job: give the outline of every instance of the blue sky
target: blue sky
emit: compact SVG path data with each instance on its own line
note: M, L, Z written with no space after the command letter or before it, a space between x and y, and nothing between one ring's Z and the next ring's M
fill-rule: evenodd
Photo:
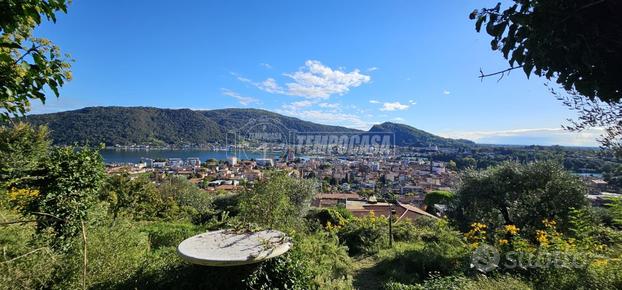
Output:
M594 145L598 130L577 134L564 133L559 126L574 115L551 95L544 85L545 79L527 79L519 70L499 81L495 78L480 81L477 77L480 69L490 72L506 68L508 63L497 53L491 52L487 35L476 33L468 15L474 8L493 7L497 1L272 1L176 1L118 0L96 1L74 0L67 14L60 16L56 24L43 24L36 34L51 39L74 58L73 71L74 79L62 89L60 99L50 100L45 106L34 105L33 114L105 105L206 109L241 107L261 108L315 122L365 129L376 123L387 121L403 123L443 136L468 138L481 143Z

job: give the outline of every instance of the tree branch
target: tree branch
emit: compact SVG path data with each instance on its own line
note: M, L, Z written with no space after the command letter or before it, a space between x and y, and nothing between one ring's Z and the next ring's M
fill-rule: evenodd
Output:
M49 250L49 248L47 247L41 247L43 248L38 248L22 255L15 257L9 260L4 261L1 263L9 263L11 262L19 259L34 253L43 250Z
M0 226L5 226L13 224L17 224L26 223L34 222L37 220L21 220L17 221L14 221L0 222Z
M501 74L501 78L502 78L504 74L516 69L522 68L524 66L522 65L518 66L509 68L504 70L493 73L488 74L484 74L482 70L480 68L480 74L479 78L483 80L483 78L484 78Z

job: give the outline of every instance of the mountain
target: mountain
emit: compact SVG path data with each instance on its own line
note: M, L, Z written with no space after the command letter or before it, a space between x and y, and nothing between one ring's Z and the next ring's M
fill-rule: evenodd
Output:
M369 132L390 132L394 134L395 138L394 143L400 146L407 146L424 147L432 145L435 145L443 147L462 146L475 144L474 142L462 139L453 139L440 137L404 124L400 124L388 122L372 126Z
M109 146L114 145L150 144L155 145L193 145L219 142L224 144L229 132L243 130L250 127L270 124L266 130L285 130L301 132L365 132L349 128L319 124L258 109L223 109L211 110L165 109L146 107L90 107L72 111L27 116L24 120L35 125L48 125L54 144L95 144L104 143ZM396 145L411 146L462 146L474 143L470 141L443 138L406 125L387 122L379 125L374 125L368 132L394 132Z

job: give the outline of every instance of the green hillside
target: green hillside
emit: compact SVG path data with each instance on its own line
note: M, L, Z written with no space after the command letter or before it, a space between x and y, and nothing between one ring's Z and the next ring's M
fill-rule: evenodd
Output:
M103 143L108 146L140 144L163 145L192 145L214 143L224 143L228 132L237 131L264 123L274 124L274 126L286 130L301 132L364 132L358 130L342 127L319 124L258 109L223 109L198 111L187 109L165 109L146 107L90 107L72 111L28 116L24 120L36 125L45 124L49 126L54 144L98 144ZM395 132L397 146L427 146L432 145L449 146L473 144L469 141L443 138L406 125L387 122L370 128L370 132Z

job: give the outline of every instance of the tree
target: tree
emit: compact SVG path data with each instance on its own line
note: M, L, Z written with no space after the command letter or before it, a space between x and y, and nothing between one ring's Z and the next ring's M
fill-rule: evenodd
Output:
M498 73L502 74L513 69L522 68L526 75L534 74L555 80L567 90L575 90L591 100L598 99L605 102L618 102L622 97L622 44L622 22L622 2L614 0L560 0L556 1L514 0L515 4L502 11L500 2L494 8L477 10L471 12L470 19L477 19L475 29L479 32L484 24L487 33L492 36L491 47L493 51L500 51L509 62L510 68Z
M71 79L70 66L67 56L62 54L59 48L47 39L33 37L32 30L43 21L43 17L55 23L57 11L66 12L69 0L5 0L0 2L0 121L5 121L14 116L22 115L29 111L31 100L39 100L45 103L46 97L45 88L51 90L58 98L59 94L59 88L63 86L64 82Z
M532 229L540 225L543 219L555 219L563 230L567 228L569 215L572 209L580 209L586 207L587 203L585 196L586 190L585 186L579 179L563 169L559 164L551 162L538 162L525 165L512 162L506 162L502 164L483 171L469 170L463 174L461 183L454 200L450 206L450 215L461 228L466 229L472 222L481 222L496 228L502 225L515 225L522 229Z
M509 63L509 68L493 73L485 74L481 72L480 78L496 75L502 77L514 69L522 69L528 77L532 74L557 82L569 95L564 96L552 89L555 96L580 114L578 121L574 121L567 129L578 131L593 127L605 127L606 131L600 141L606 147L616 149L617 153L622 154L622 148L619 138L622 134L622 55L622 2L615 0L560 0L554 1L514 0L514 4L502 11L500 2L495 7L472 11L470 19L476 19L475 28L479 32L484 24L487 33L492 37L491 44L492 51L500 51Z
M109 211L115 221L120 212L127 212L135 218L148 219L154 218L166 213L164 203L155 185L149 180L147 176L140 176L133 179L126 173L109 176L107 181L103 187L101 197L109 203Z
M454 197L454 193L447 191L437 190L427 193L425 196L424 202L427 207L427 211L433 213L435 212L434 207L434 205L439 204L447 204L452 201Z
M80 232L82 223L87 219L87 211L96 198L104 179L105 174L103 160L101 156L97 150L87 148L60 147L52 149L46 158L44 168L41 172L37 187L40 191L39 195L35 197L25 213L35 215L38 230L51 229L55 236L55 246L65 247L70 243L70 239Z
M0 188L8 189L14 187L20 188L26 187L36 179L36 172L41 170L43 165L43 160L48 153L50 143L47 128L43 126L39 127L33 127L25 123L17 123L11 126L0 127Z
M240 214L244 221L248 223L255 223L269 228L286 229L296 228L308 210L311 199L315 194L317 189L316 183L312 180L297 179L289 176L281 172L273 172L269 177L257 184L250 190L244 192L240 202Z

